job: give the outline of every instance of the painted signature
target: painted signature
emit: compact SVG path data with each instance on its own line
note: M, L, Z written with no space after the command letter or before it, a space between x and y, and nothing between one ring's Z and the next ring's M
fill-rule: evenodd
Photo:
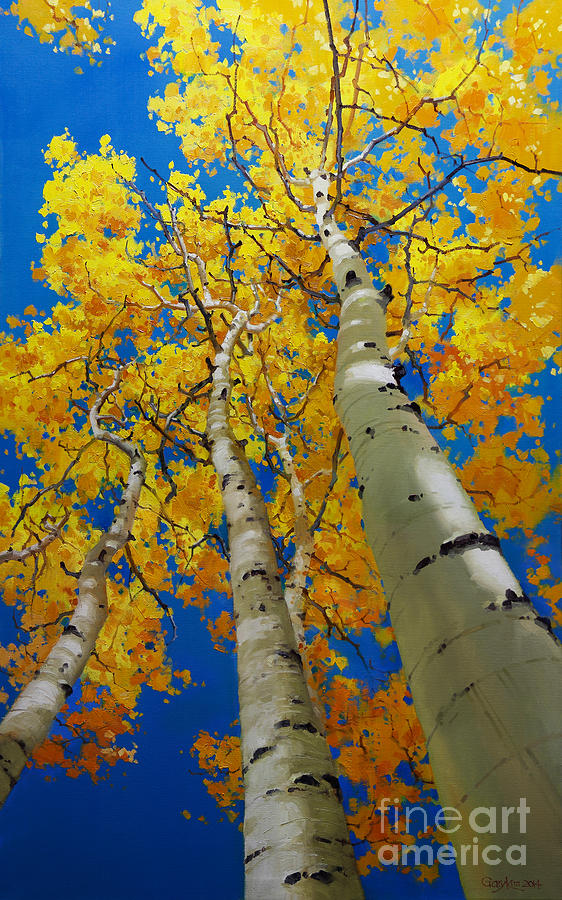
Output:
M523 892L530 889L539 889L542 887L540 879L533 879L517 880L507 877L500 879L494 879L486 875L482 880L483 887L490 889L492 893L497 893L505 889L514 890Z

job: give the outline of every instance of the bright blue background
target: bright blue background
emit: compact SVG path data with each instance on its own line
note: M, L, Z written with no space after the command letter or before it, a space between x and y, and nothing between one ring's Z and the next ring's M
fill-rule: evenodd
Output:
M212 652L210 638L195 609L178 611L179 638L171 647L174 667L190 668L194 681L205 686L193 687L164 705L161 695L146 690L140 705L143 715L137 736L139 765L116 766L109 781L94 786L87 775L74 780L59 775L55 783L46 781L44 771L27 771L0 815L0 900L54 900L69 894L79 900L156 900L165 897L198 900L239 900L242 896L242 837L236 826L224 821L204 788L197 766L187 752L199 728L224 734L237 715L235 666L232 656ZM176 139L160 133L146 115L146 101L159 79L147 77L147 64L139 58L145 46L132 18L137 2L122 0L114 5L115 21L110 30L117 43L99 69L82 59L56 53L16 29L13 18L0 18L1 161L1 218L2 262L0 274L0 316L21 313L29 303L46 310L56 298L30 277L30 262L41 256L34 234L41 229L42 187L49 174L41 155L53 135L68 129L82 151L96 152L101 134L110 133L113 145L145 160L165 174L170 158L182 165ZM459 900L462 896L455 871L447 867L438 881L426 886L391 870L374 874L368 879L367 898L400 896L414 900ZM10 613L0 607L2 638L15 639ZM0 479L16 483L22 463L12 458ZM507 548L516 571L522 570L518 547ZM189 822L181 815L184 808L193 814ZM205 815L208 825L196 821L199 815ZM85 74L73 73L78 64Z

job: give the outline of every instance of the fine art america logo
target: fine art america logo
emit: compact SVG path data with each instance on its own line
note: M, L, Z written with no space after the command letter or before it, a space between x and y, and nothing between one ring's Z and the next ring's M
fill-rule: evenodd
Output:
M442 845L436 850L431 843L406 845L384 844L378 848L378 859L384 865L432 865L436 861L443 865L477 866L483 864L490 866L506 865L526 866L526 843L515 843L505 846L505 840L500 844L494 843L492 835L518 833L524 835L527 829L527 816L531 809L526 803L526 798L520 798L518 807L477 807L468 814L468 824L473 834L472 841L454 848L451 844ZM435 830L451 836L460 829L463 823L463 814L455 807L444 807L437 810L430 823L430 816L425 808L418 806L402 808L402 815L396 798L393 805L388 798L383 798L375 809L380 815L380 831L385 832L387 821L391 830L397 834L401 824L409 835L411 829L424 834L432 824ZM500 878L494 885L489 878L487 887L501 890Z

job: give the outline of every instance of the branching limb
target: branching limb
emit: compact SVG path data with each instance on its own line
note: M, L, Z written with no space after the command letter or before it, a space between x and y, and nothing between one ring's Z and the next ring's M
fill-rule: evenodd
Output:
M336 120L336 164L337 168L336 181L336 195L333 202L333 210L341 200L342 194L343 160L342 155L343 130L342 115L342 106L341 85L338 56L338 52L335 44L328 0L323 0L323 4L324 12L328 34L329 43L332 55L332 66L333 70L332 87L334 94L334 109Z
M343 429L340 427L337 434L335 446L332 455L332 464L331 477L323 499L314 521L311 527L313 533L320 526L328 501L330 494L337 480L338 471L338 467L340 459L340 452L343 435Z
M148 584L142 572L139 568L134 559L130 544L125 545L125 554L131 570L139 581L144 591L151 595L158 605L166 614L172 627L172 639L166 643L171 643L176 639L177 633L177 629L172 608L164 602L157 591Z
M42 521L42 526L47 533L45 536L34 544L27 546L20 550L15 550L11 547L7 550L0 553L0 563L12 561L23 561L30 556L37 556L43 553L47 546L57 539L61 537L62 530L69 519L70 514L68 510L58 522L53 521L52 517L47 514Z
M145 479L146 465L143 455L136 444L101 427L99 422L103 405L112 393L118 389L123 369L118 369L111 384L99 393L90 411L90 421L94 438L115 446L128 456L130 463L128 480L116 515L109 529L103 532L94 547L86 554L78 585L78 601L70 621L50 651L45 661L32 680L20 694L0 725L0 805L4 801L16 783L32 751L47 737L56 715L69 697L89 658L108 613L107 604L106 572L116 553L124 547L130 539L140 495Z

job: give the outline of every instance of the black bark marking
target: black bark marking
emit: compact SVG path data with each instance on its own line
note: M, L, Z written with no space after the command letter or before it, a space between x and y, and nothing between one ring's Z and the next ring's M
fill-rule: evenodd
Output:
M387 411L391 411L400 410L412 412L418 420L423 421L420 406L414 401L407 403L403 404L399 404L396 406L387 408Z
M364 347L367 348L377 349L377 345L376 342L372 341L365 341L364 343Z
M355 286L361 285L361 280L356 274L354 270L350 270L346 273L345 280L345 289L351 288Z
M223 388L220 394L220 399L222 400L226 400L227 394L227 387Z
M246 856L244 860L244 865L247 865L249 862L268 850L270 847L263 847L251 853Z
M494 535L487 533L480 533L472 532L460 536L454 539L441 544L439 552L440 556L445 556L456 555L474 547L480 547L484 549L494 549L500 552L500 544L498 538ZM416 566L413 573L414 575L435 561L438 556L434 555L423 558Z
M496 610L497 607L495 603L493 602L492 602L485 608L492 611L495 610Z
M321 777L332 787L336 794L337 798L341 801L342 797L342 793L339 781L337 777L330 773L327 773Z
M447 541L442 544L439 551L441 556L461 553L473 547L481 547L485 549L491 549L500 550L500 543L497 537L493 534L472 532L460 536L450 541Z
M293 697L290 702L297 705L301 705L304 703L303 699L302 699L298 697Z
M221 488L223 491L235 475L229 474L225 474L223 477L221 485Z
M423 496L423 494L420 495L416 494L412 494L408 496L408 500L412 502L415 502L420 501Z
M430 447L430 451L437 453L441 452L440 451L440 447L438 445L434 445Z
M442 653L446 648L448 643L444 642L439 647L437 651L438 654Z
M292 885L297 883L301 880L302 876L300 872L295 872L286 876L283 883Z
M375 434L375 428L373 427L368 427L366 430L366 434L371 436L371 438L374 438Z
M106 549L102 549L99 554L98 559L98 561L103 562L107 553Z
M324 232L324 236L327 237L331 234L330 233L329 229L325 229Z
M284 719L274 724L274 728L277 729L288 727L289 727L291 723L289 719Z
M274 748L271 746L262 746L264 747L257 748L254 752L250 760L249 761L249 765L251 765Z
M392 288L390 284L386 283L380 292L385 299L388 304L394 297Z
M86 640L84 635L74 624L70 624L65 626L62 633L63 635L72 634L78 637L83 640Z
M297 723L293 725L293 730L302 730L306 731L311 734L317 734L317 728L310 722L306 723Z
M407 371L404 365L400 362L394 362L393 365L393 373L397 383L397 385L402 391L401 384L401 380L407 375Z
M362 498L364 491L365 487L366 486L362 485L359 487L358 494L360 499Z
M73 689L71 685L66 682L60 681L59 686L63 692L66 699L68 699L73 692Z
M276 651L276 655L284 659L287 659L297 663L302 668L302 660L300 654L296 650L292 649L289 651L281 649Z
M528 596L524 592L520 595L518 595L511 589L507 589L505 593L506 599L501 606L505 606L508 601L512 604L515 603L524 603L528 604L531 602Z
M544 629L551 634L553 634L552 626L551 621L548 617L541 616L537 616L535 620L535 624Z
M266 608L264 603L260 603L259 608L258 606L259 611L264 612L266 611Z
M238 484L236 488L238 490L242 490L246 487L245 486L242 482L242 484Z
M387 392L387 386L382 386L378 388L379 393L380 392Z
M280 793L280 790L276 788L272 789L268 789L265 793L265 796L270 796L275 794Z
M254 569L246 572L242 575L242 581L246 581L249 578L255 576L267 576L267 571L264 569Z
M333 879L333 875L325 870L318 870L317 872L311 873L310 878L318 881L324 884L328 884L332 883Z
M413 572L414 576L415 575L424 568L433 563L436 559L436 555L428 556L422 559L416 566Z
M303 784L311 786L320 787L320 782L311 774L304 774L294 779L294 784Z

